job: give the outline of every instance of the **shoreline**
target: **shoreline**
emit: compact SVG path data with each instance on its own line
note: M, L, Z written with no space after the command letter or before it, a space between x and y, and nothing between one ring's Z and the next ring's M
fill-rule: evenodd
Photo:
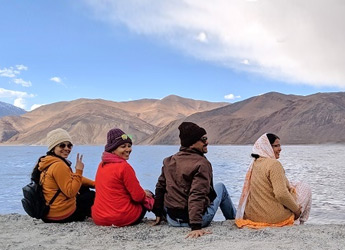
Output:
M145 219L140 225L125 227L108 227L96 226L90 218L84 222L75 222L63 224L48 224L25 215L17 214L0 215L0 249L48 249L52 250L63 249L142 249L182 249L186 250L195 249L290 249L342 249L345 244L345 224L308 224L297 226L290 226L279 228L267 228L258 230L252 229L239 229L235 226L234 221L213 221L210 226L204 229L213 232L196 239L184 239L190 228L176 228L168 226L165 222L158 226L150 226L151 221Z

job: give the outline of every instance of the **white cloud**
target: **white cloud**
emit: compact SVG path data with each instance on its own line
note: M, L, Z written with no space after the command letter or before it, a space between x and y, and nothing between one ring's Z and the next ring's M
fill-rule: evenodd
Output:
M22 85L24 87L28 87L32 86L32 85L31 81L24 81L23 79L19 78L15 79L12 81L17 84Z
M249 65L249 60L245 59L240 63L247 65Z
M0 76L3 77L7 77L11 78L16 76L17 74L15 70L11 67L12 68L6 68L0 69Z
M0 88L0 96L1 98L14 97L34 97L34 95L33 94L29 94L25 92L19 91L8 90L3 88Z
M236 96L233 94L227 94L229 95L225 95L224 98L230 100L238 99L242 97L240 96Z
M21 108L25 109L26 101L25 103L25 98L31 98L35 96L32 94L28 94L27 92L8 90L9 89L0 88L0 98L7 98L14 99L14 105Z
M0 76L2 77L6 77L13 78L20 74L20 71L29 69L28 68L28 67L24 65L16 65L15 67L11 67L7 68L6 67L2 69L0 67Z
M23 98L19 97L20 98L16 98L14 101L14 106L24 109L25 109L25 100Z
M207 43L208 41L207 36L204 32L200 32L196 38L196 40L197 40L203 43Z
M24 65L17 65L14 67L5 68L1 69L0 67L0 76L3 77L15 78L15 79L12 80L14 83L20 85L24 87L28 87L32 86L32 85L31 81L26 81L20 78L16 78L20 73L24 70L28 70L28 67ZM22 103L21 102L20 99L17 103ZM19 105L18 107L22 105L20 104Z
M61 83L62 81L60 77L53 77L51 78L50 79L50 80L57 83Z
M342 1L306 0L275 1L227 0L202 1L198 0L176 0L164 1L144 0L140 1L134 0L119 1L109 0L84 0L95 12L100 18L116 25L123 24L132 31L142 35L149 35L168 42L172 46L176 46L186 53L201 59L211 61L238 70L253 72L270 78L319 86L334 86L345 87L345 30L343 26L345 19L345 6ZM208 41L201 46L200 41ZM197 38L189 34L198 34ZM243 63L246 59L250 64Z
M30 111L31 111L40 107L45 104L33 104L30 109Z
M28 67L24 65L16 65L16 68L19 70L26 70L24 71L28 70Z

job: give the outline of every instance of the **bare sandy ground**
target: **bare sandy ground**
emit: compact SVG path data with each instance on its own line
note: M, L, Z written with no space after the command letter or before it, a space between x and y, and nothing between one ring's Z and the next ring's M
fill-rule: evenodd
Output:
M163 249L167 250L180 249L248 249L252 250L261 249L333 249L345 249L345 225L336 225L332 224L326 225L307 224L300 226L292 226L280 228L268 228L259 230L247 229L239 229L235 226L233 221L214 222L207 229L213 233L196 239L184 239L190 229L184 228L173 228L164 223L158 226L151 226L148 220L136 226L119 228L113 227L100 227L95 225L91 219L84 222L76 222L64 224L46 224L39 220L33 219L26 215L12 214L0 215L0 250L15 249L90 249L95 250L100 249Z

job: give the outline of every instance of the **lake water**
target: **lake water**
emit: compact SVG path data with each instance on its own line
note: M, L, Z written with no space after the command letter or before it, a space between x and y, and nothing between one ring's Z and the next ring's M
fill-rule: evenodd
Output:
M345 190L344 186L345 176L344 166L345 158L345 145L312 145L294 146L283 146L280 160L284 166L288 179L292 181L305 181L312 187L313 201L309 222L314 224L345 223ZM40 155L44 155L47 147L37 146L0 146L0 182L1 186L0 197L0 214L17 213L26 214L21 205L22 192L21 188L29 182L32 169ZM252 146L216 146L210 145L207 157L213 165L214 173L214 182L224 182L234 202L237 206L243 183L244 177L251 159L250 155ZM129 162L133 167L143 188L154 191L157 179L160 174L163 159L168 156L178 151L178 146L134 146ZM84 176L94 179L99 161L104 148L103 146L75 146L69 158L74 164L77 152L84 154L84 161L85 165ZM215 220L223 220L221 213L217 213ZM149 213L148 218L154 218L153 214Z

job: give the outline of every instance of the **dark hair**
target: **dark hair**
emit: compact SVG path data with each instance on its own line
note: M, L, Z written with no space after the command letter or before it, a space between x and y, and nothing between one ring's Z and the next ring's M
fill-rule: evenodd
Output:
M275 142L276 139L281 139L276 135L271 133L267 133L266 135L271 145Z
M40 180L40 176L41 172L38 168L42 158L47 157L45 156L51 155L59 158L65 162L70 168L71 164L71 163L65 159L55 154L53 149L55 148L54 146L54 148L46 153L46 155L40 157L37 162L33 169L32 173L31 174L31 180L38 184L39 184Z
M39 184L40 180L40 175L41 171L38 169L40 161L42 161L40 160L46 156L41 156L38 160L31 174L31 180L36 183Z
M271 133L267 133L266 135L271 145L275 142L276 139L281 139L276 135ZM256 159L258 159L260 156L257 154L251 154L251 158L252 157Z
M253 154L252 152L251 157L252 157L256 159L258 159L260 156L257 154Z

